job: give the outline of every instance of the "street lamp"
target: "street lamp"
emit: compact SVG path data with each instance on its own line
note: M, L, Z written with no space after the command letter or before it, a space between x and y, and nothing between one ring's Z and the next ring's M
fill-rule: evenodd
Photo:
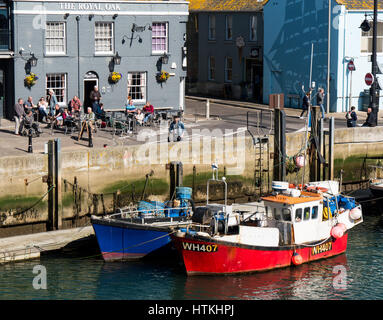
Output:
M375 80L371 86L370 91L370 108L372 109L373 117L373 121L370 125L376 126L377 125L379 106L379 99L380 89L376 79L376 74L378 73L377 54L377 25L378 5L378 1L374 0L373 28L372 58L372 73ZM365 19L362 23L360 27L364 32L369 32L371 28L369 21L367 19L367 14L365 14Z
M115 65L120 65L121 61L121 55L120 57L117 51L116 54L114 58L113 59Z

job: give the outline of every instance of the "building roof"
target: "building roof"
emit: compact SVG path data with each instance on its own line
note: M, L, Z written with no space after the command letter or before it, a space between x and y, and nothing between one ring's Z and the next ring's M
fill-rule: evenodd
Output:
M258 11L262 9L264 4L269 0L190 0L189 7L189 11Z
M347 10L373 10L374 8L374 0L336 0L337 3L345 6ZM378 8L379 10L383 10L383 0L378 0Z

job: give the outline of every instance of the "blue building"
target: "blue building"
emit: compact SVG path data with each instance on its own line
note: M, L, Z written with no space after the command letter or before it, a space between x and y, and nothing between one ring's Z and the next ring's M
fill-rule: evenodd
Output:
M186 71L186 57L185 53L186 25L188 18L188 2L181 0L124 1L94 0L90 2L79 0L58 1L54 0L13 0L0 2L0 58L0 84L3 94L4 109L0 116L12 118L14 101L20 97L26 100L29 95L33 97L35 103L51 89L55 92L60 105L66 106L74 95L78 95L85 106L90 105L89 96L94 86L98 86L106 109L124 109L128 95L132 98L136 106L143 106L148 100L155 107L167 107L177 110L184 109L184 98ZM36 74L38 79L33 86L25 85L25 78L32 73ZM117 82L111 81L112 72L122 73L122 78ZM158 81L158 76L163 71L170 75L165 82Z
M310 86L310 73L316 88L322 87L327 92L328 46L329 5L331 1L331 23L330 76L330 112L346 112L350 106L355 106L359 110L365 110L369 103L369 87L364 81L366 73L371 72L372 38L372 30L367 33L361 31L360 26L366 16L372 27L373 0L277 0L267 0L264 5L264 85L263 89L264 103L269 103L269 94L278 93L285 93L285 106L300 107L303 95L302 85L307 90ZM383 1L379 0L378 29L378 63L383 62ZM349 71L348 65L351 60L355 63L355 71ZM311 69L311 55L313 47L313 63ZM380 109L383 104L383 99L380 99Z

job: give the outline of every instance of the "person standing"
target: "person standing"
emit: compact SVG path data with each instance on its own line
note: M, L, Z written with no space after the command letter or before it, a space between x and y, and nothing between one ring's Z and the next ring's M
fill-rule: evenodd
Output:
M302 107L302 111L299 118L302 119L303 119L304 112L305 113L307 114L309 108L310 96L310 92L306 92L305 96L303 98Z
M50 116L54 116L53 115L55 111L55 107L58 103L57 98L53 90L51 89L49 89L48 93L49 93L48 97L49 113Z
M24 110L24 103L22 98L19 98L17 103L14 105L14 109L15 115L14 114L15 124L15 134L18 135L19 135L20 125L21 122L24 116L25 118L26 114Z
M319 88L318 93L316 95L317 105L319 105L321 110L323 120L324 119L325 119L324 101L324 97L325 95L324 90L323 88Z
M181 141L184 135L185 128L184 124L180 121L180 117L179 116L175 116L173 121L170 125L169 130L168 142L171 142L171 135L173 135L173 142L177 141Z
M101 95L99 91L97 86L94 86L94 90L92 90L90 94L90 98L92 105L92 110L94 113L97 109L101 99Z
M347 123L347 127L356 127L357 116L355 111L355 107L353 106L352 105L350 112L349 110L346 114Z

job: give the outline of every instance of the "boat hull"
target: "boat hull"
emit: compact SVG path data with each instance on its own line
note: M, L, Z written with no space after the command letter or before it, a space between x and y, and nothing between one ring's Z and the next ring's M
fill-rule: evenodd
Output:
M106 261L136 260L141 259L148 255L161 249L165 251L168 247L170 251L170 245L171 240L167 229L163 227L163 231L159 228L125 223L126 224L120 224L111 222L97 221L92 221L92 223L103 258Z
M381 184L376 186L372 185L370 186L370 190L374 197L377 198L382 198L383 196L383 185Z
M175 235L171 235L177 249L182 257L187 274L192 275L234 274L255 272L287 267L294 265L292 259L294 252L298 253L302 258L302 263L305 263L338 255L346 252L348 235L346 232L343 237L338 239L331 238L323 243L318 242L314 243L309 246L299 245L295 245L276 247L261 247L229 243L217 240L207 239L196 239L195 237L187 235L183 237Z

